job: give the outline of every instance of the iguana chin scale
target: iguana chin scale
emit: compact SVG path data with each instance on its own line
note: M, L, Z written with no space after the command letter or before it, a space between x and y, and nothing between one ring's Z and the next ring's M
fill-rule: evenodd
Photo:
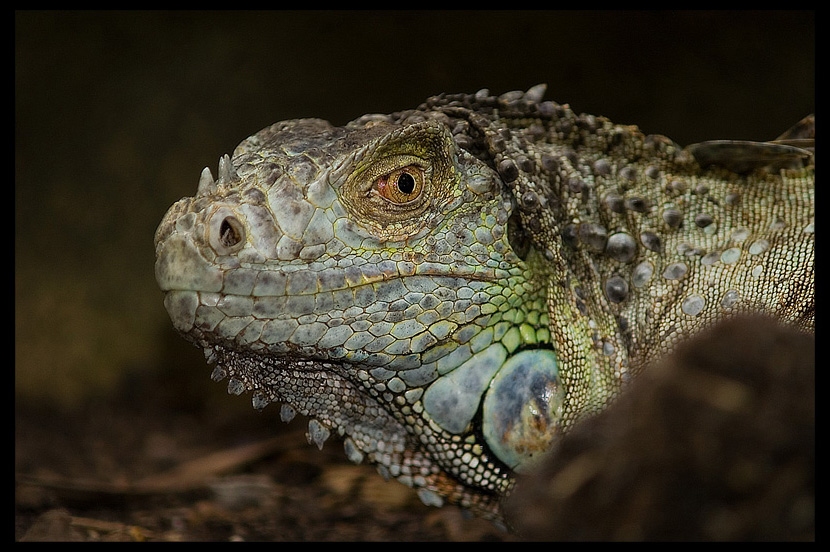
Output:
M349 460L373 462L382 474L414 487L426 504L454 503L497 519L500 499L510 492L516 474L530 471L564 432L610 403L642 368L671 351L677 343L722 318L745 312L765 312L809 332L813 327L814 176L812 116L774 142L714 141L682 148L670 140L543 100L544 85L523 92L438 95L415 109L386 115L365 115L339 128L317 118L278 122L249 137L219 163L217 180L205 167L195 195L171 206L155 234L156 276L175 329L205 351L216 381L227 378L230 393L250 391L255 409L280 401L284 420L298 412L309 417L308 439L320 447L332 432L341 436Z

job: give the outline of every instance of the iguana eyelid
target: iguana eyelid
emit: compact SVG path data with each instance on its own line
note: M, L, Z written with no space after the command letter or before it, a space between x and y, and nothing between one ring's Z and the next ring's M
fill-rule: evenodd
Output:
M372 182L380 177L405 168L409 166L413 166L418 167L425 171L429 169L432 164L429 159L407 154L394 154L371 160L363 173L366 180Z

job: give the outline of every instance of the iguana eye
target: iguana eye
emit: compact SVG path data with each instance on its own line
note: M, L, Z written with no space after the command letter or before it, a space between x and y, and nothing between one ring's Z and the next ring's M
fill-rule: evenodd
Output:
M423 169L412 165L396 170L380 177L375 181L373 188L379 195L391 203L400 205L408 203L418 198L423 190L424 178Z

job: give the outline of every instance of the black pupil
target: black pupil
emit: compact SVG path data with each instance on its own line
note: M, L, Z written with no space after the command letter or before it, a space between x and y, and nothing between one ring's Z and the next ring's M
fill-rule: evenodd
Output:
M400 192L407 195L411 194L415 188L415 180L412 175L404 172L399 175L397 181L397 186Z

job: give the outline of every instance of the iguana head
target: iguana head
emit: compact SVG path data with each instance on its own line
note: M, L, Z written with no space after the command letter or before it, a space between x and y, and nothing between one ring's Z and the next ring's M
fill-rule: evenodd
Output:
M516 202L487 152L470 153L470 137L443 113L414 111L388 116L365 116L340 128L315 118L276 123L242 142L231 156L220 160L217 181L205 168L196 195L172 205L155 234L156 277L175 328L215 362L214 379L228 378L229 393L251 392L256 409L279 400L285 418L297 411L311 418L308 437L320 446L331 431L343 436L348 458L373 462L383 474L418 488L421 498L430 503L456 502L484 513L494 512L495 502L512 484L512 474L533 465L557 432L563 395L548 326L545 285L539 253L524 237Z

